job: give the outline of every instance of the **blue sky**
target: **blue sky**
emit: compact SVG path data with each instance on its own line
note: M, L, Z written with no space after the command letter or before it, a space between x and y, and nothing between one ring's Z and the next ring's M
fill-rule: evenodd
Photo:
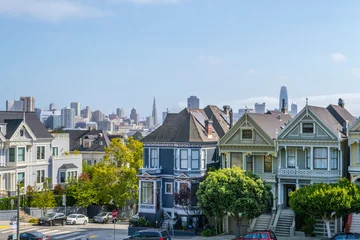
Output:
M288 87L289 100L298 104L300 109L305 105L305 98L309 97L309 104L324 106L330 103L336 103L339 96L344 99L349 110L355 115L360 115L360 87L360 1L301 1L181 0L0 0L0 76L2 89L0 97L1 109L5 109L5 101L25 95L36 96L36 107L45 108L53 101L59 108L67 106L73 101L79 101L84 106L89 105L93 110L100 109L110 114L118 107L123 107L127 116L134 105L142 117L151 115L152 99L156 96L158 115L167 108L171 111L178 111L186 106L186 98L191 95L198 95L202 106L213 104L220 106L230 104L235 111L245 106L252 107L255 102L266 102L269 109L277 107L280 88L284 84Z

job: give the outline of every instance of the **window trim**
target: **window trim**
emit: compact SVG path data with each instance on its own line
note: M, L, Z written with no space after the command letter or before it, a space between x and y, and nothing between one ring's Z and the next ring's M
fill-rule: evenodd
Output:
M36 172L36 183L39 184L44 183L45 181L45 177L46 173L45 169L37 169ZM42 177L41 175L42 171L44 173ZM38 177L38 173L40 172L40 174ZM39 177L39 182L38 180Z
M155 185L154 181L140 181L140 188L141 192L140 199L140 204L149 205L154 205L155 203L154 187L154 183ZM152 185L152 189L151 187L152 191L151 190L152 197L152 203L144 203L143 200L143 192L144 194L143 187L143 183L151 183ZM148 188L150 188L149 186Z
M180 162L180 169L185 170L185 169L187 170L189 166L188 166L189 164L188 163L189 159L189 155L188 151L189 153L188 149L180 149L180 158L179 156ZM181 152L186 152L186 159L184 158L183 160L181 157ZM182 164L183 162L185 163L186 161L186 165L184 168Z
M160 167L159 154L159 148L149 148L149 162L150 168L158 168ZM156 158L151 155L153 154L151 153L156 152Z
M57 147L53 147L51 148L52 152L51 151L52 156L58 156L59 154L59 147L55 146ZM54 155L54 151L56 148L56 155Z
M24 147L17 147L16 152L16 162L25 163L26 159L26 148ZM19 161L19 149L23 149L24 150L23 153L23 160L21 161Z
M330 166L331 168L329 169L333 170L337 170L339 167L339 150L335 148L332 148L330 151ZM336 158L335 164L336 162L336 168L333 168L332 165L333 161L335 158L332 157L333 152L337 153L336 154Z
M171 182L165 182L165 194L173 194L173 183ZM167 186L170 185L171 185L171 189L170 187L171 191L169 193L167 190Z
M309 147L305 148L305 159L306 169L310 169L311 167L311 153L312 155L311 150L311 148L307 148Z
M24 129L20 129L19 134L20 137L24 137L25 135Z
M273 171L273 160L272 155L268 154L266 155L264 155L264 165L263 172L266 173L272 173ZM270 163L271 165L271 170L269 171L265 171L265 169L266 163ZM267 158L271 161L266 162L266 158Z
M296 164L297 160L296 162L297 154L297 148L295 147L289 147L291 148L287 148L286 151L286 168L296 168ZM294 152L294 156L290 156L290 157L294 157L294 166L289 166L289 149L293 150Z
M46 152L46 146L44 145L38 145L36 149L36 155L37 153L36 160L45 160L46 158L45 154ZM40 147L40 159L38 155L38 150ZM43 147L44 151L42 152L41 150ZM43 154L43 158L41 158L42 156Z
M61 170L63 171L59 171L59 183L62 183L60 184L65 183L66 183L66 177L67 173L66 175L66 170ZM62 179L61 174L64 173L64 181L62 181Z
M322 170L327 170L328 168L328 157L329 159L328 152L328 148L326 147L314 147L313 150L313 169ZM316 158L315 157L315 150L318 149L326 149L326 158L322 158L321 159L323 160L325 159L326 161L326 167L322 168L319 168L315 167L315 165L316 159L319 159L321 158Z
M191 149L191 169L195 170L199 170L200 168L200 149ZM197 157L198 157L197 159L193 158L193 152L197 152ZM194 163L197 162L197 168L193 168L193 163Z
M315 126L314 122L303 122L301 128L301 133L304 134L315 134ZM304 125L305 125L307 124L312 124L312 132L304 132Z
M16 148L12 147L10 149L9 147L8 156L9 163L12 162L16 162ZM13 154L10 153L11 150L13 150ZM13 155L13 160L11 160L11 156Z
M206 169L207 155L207 149L201 149L201 162L200 160L201 169L204 169L202 170Z
M174 168L178 170L180 166L179 161L179 149L175 148L174 151Z
M242 128L241 131L241 140L253 140L254 138L254 130L250 128ZM243 135L243 131L251 131L251 138L244 138Z

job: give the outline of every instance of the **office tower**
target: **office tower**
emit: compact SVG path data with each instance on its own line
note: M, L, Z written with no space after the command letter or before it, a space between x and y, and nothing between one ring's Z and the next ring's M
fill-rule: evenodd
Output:
M165 112L163 112L162 115L162 122L163 124L168 113L167 111Z
M286 86L282 86L280 91L279 104L279 110L282 111L281 109L283 108L287 110L288 108L288 97L287 90ZM283 105L283 99L285 103L284 107Z
M6 103L6 111L22 111L24 110L23 105L23 101L9 100L7 100Z
M255 103L255 113L265 113L265 105L266 105L265 103L259 104L260 103Z
M46 128L54 130L55 129L61 128L62 124L61 123L61 115L53 115L49 116L46 120L45 123Z
M81 116L80 111L81 111L80 104L79 102L71 102L70 107L71 108L75 110L75 116Z
M105 120L105 116L102 111L98 110L96 110L96 111L92 113L92 121L98 123Z
M117 114L113 113L111 115L110 113L108 117L109 119L110 120L118 119L119 118Z
M86 106L86 108L82 110L81 111L81 115L82 117L88 119L89 121L92 117L92 112L90 108L88 107L90 106Z
M35 109L35 113L42 123L46 125L46 123L47 119L51 116L61 116L61 111L59 110L52 110L54 111L47 110L43 110L36 108Z
M154 120L152 116L148 116L150 117L146 117L146 128L148 128L149 129L154 127Z
M134 123L137 124L137 116L136 109L134 108L131 110L130 119L133 120Z
M124 118L125 117L124 114L124 109L122 108L117 108L116 110L116 114L117 114L119 118Z
M154 127L158 126L158 120L156 107L155 96L153 102L152 114L153 122L153 126L156 126Z
M113 132L114 130L114 123L108 120L105 120L98 123L98 130L110 131Z
M56 107L54 103L51 103L49 106L49 110L52 111L56 110Z
M195 96L189 96L191 97L187 98L187 106L188 108L192 108L199 109L200 106L199 105L200 99Z
M24 108L26 112L34 112L35 106L35 101L34 97L30 96L25 96L27 97L22 96L21 98L20 96L20 101L23 101L24 103Z
M75 110L71 108L67 107L61 110L61 123L64 128L74 128L75 122Z
M296 115L298 112L297 104L292 103L291 106L291 114Z

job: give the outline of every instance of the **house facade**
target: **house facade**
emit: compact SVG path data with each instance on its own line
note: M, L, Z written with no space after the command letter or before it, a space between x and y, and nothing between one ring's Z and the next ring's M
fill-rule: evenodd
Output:
M360 119L357 119L349 128L349 142L348 140L350 151L350 159L348 169L350 180L354 183L359 184L360 182Z
M187 186L194 193L210 166L219 164L219 156L217 142L228 130L230 125L230 108L226 105L223 111L215 106L208 106L203 109L193 109L187 108L176 114L168 113L164 122L161 126L141 140L144 145L144 166L140 169L139 178L139 215L144 216L149 220L154 222L159 221L162 213L182 221L183 223L188 221L187 215L196 215L196 212L185 212L182 207L175 205L174 198L174 193L179 191L183 187Z

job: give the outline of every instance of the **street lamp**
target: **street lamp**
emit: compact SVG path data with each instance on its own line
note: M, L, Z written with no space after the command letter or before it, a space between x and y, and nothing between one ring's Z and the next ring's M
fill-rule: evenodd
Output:
M19 235L20 235L19 231L19 227L20 211L20 182L22 182L23 181L25 177L23 177L23 178L17 181L17 226L16 235L16 239L19 239Z

